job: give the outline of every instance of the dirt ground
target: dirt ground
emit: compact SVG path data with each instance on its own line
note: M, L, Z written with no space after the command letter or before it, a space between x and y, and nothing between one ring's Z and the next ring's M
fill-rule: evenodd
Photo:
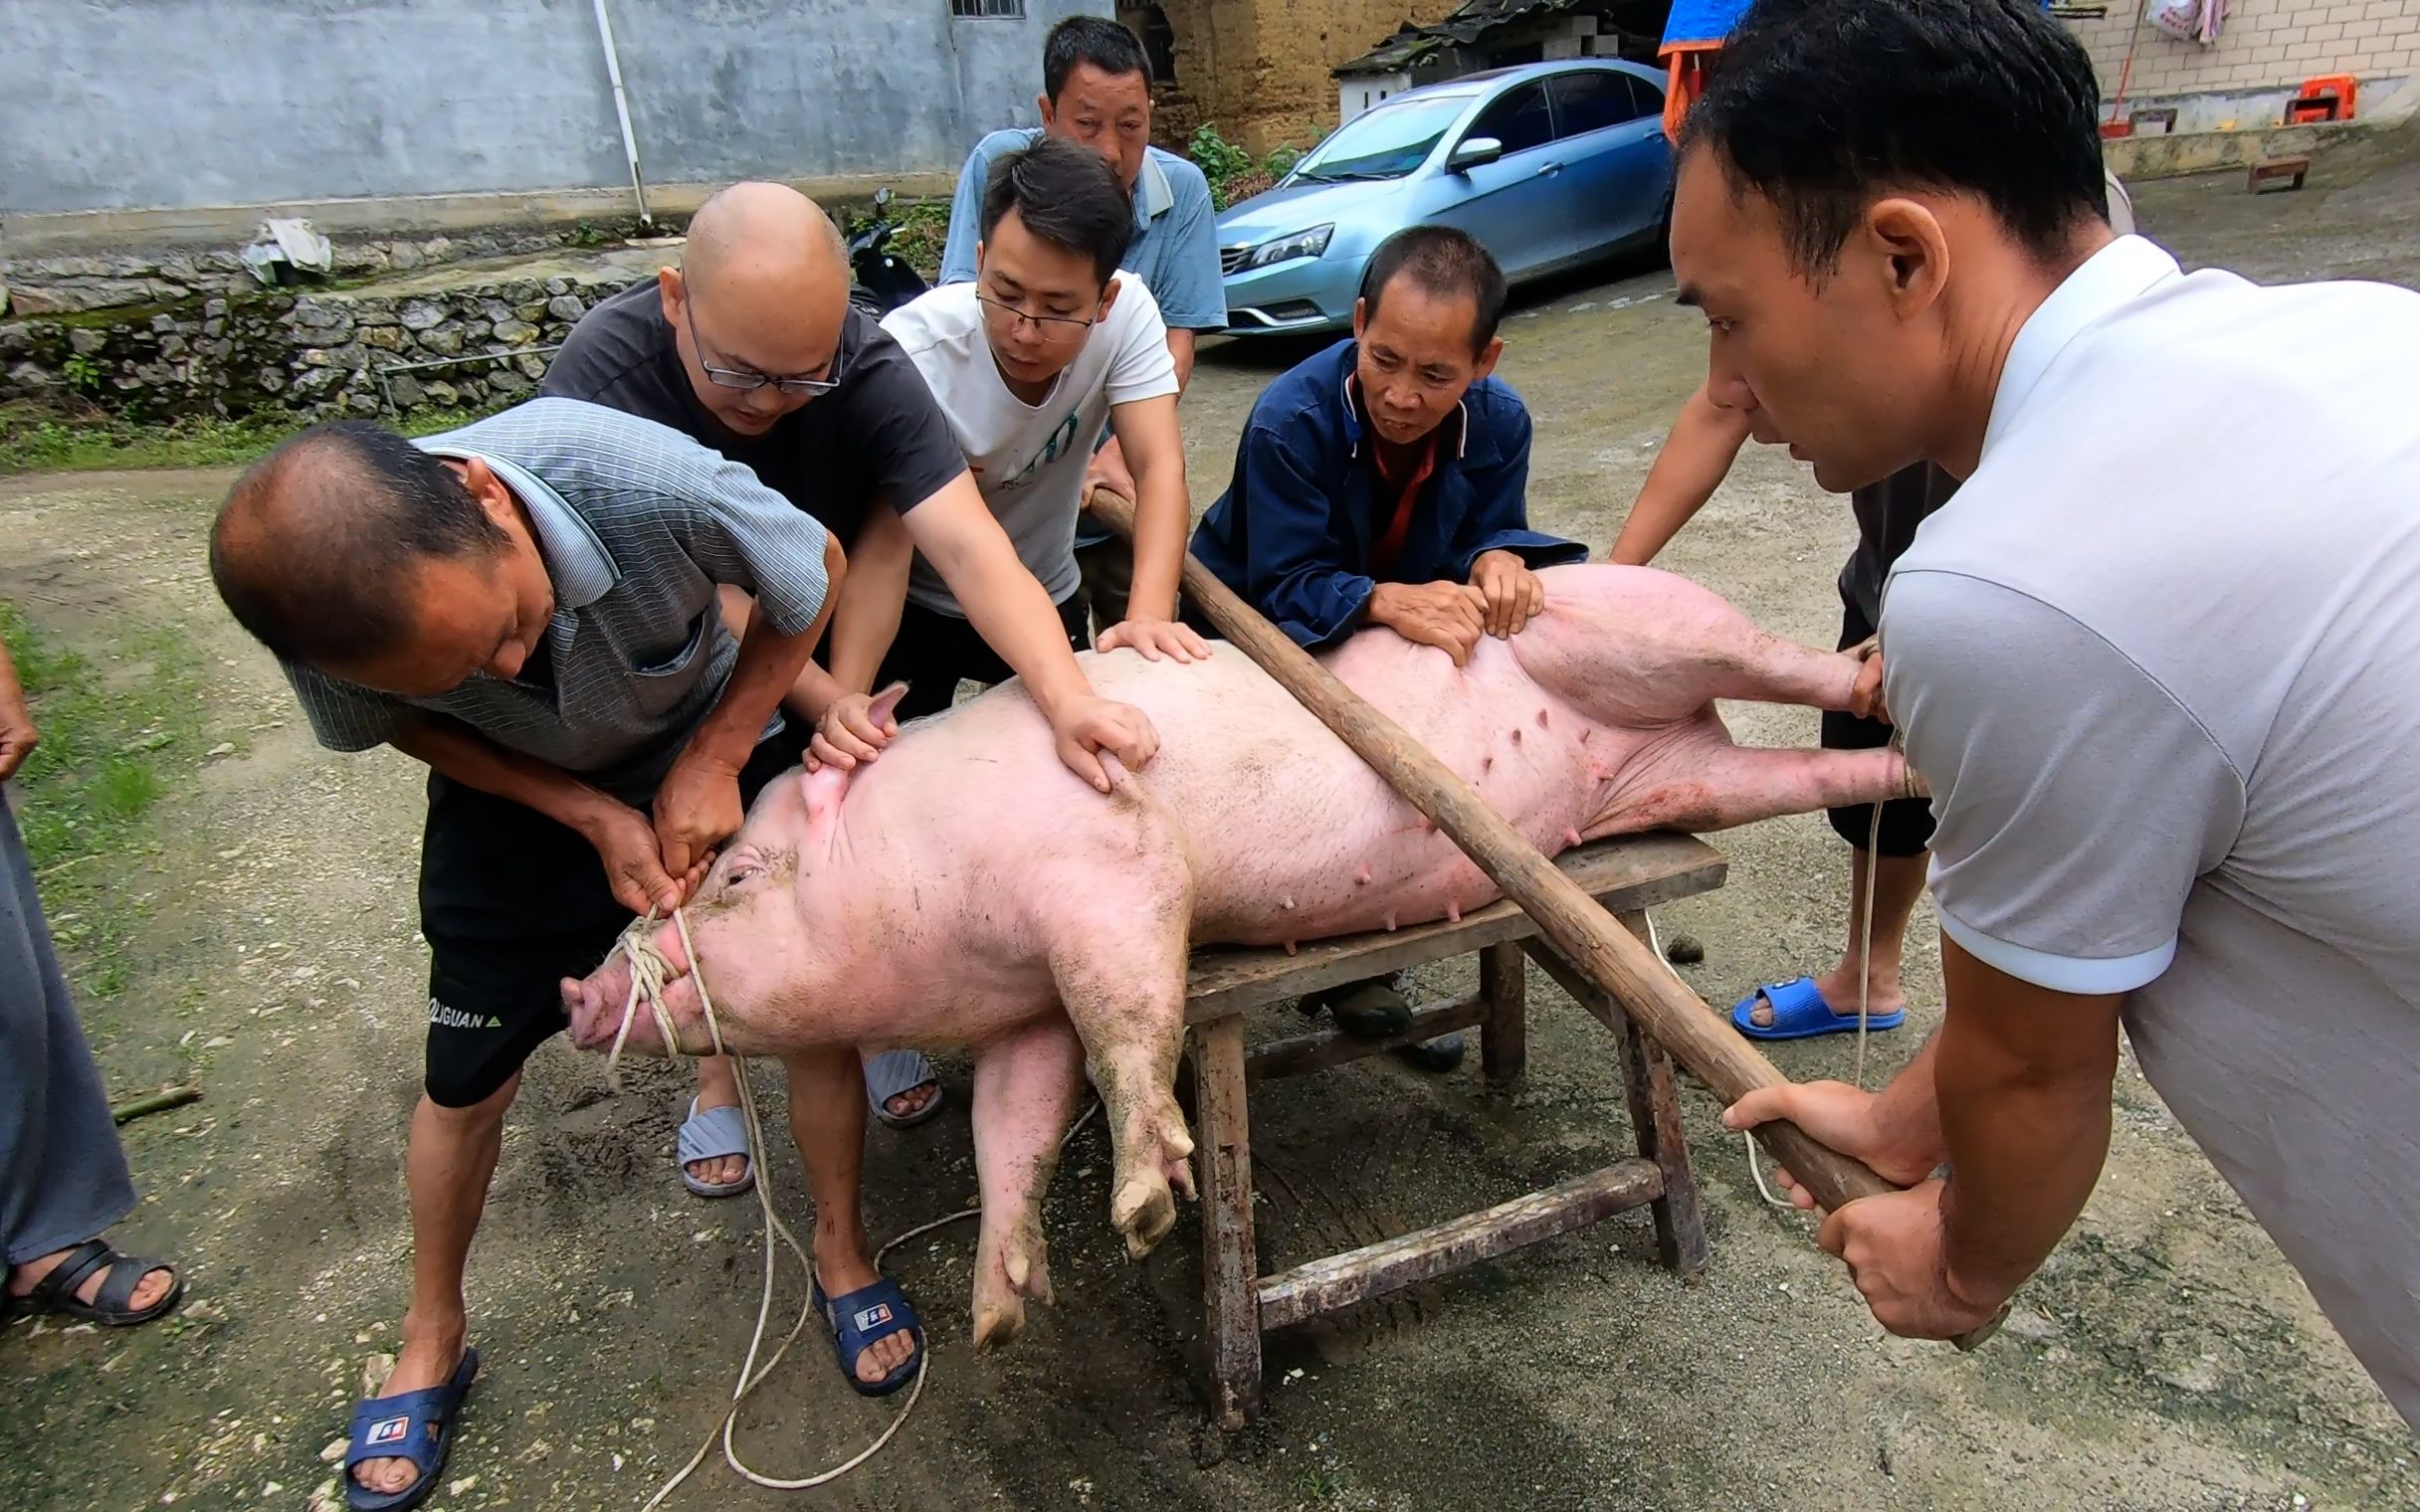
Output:
M1703 1088L1684 1094L1714 1249L1705 1282L1685 1287L1657 1267L1642 1211L1271 1342L1266 1419L1226 1439L1205 1429L1186 1372L1198 1331L1194 1227L1131 1266L1107 1224L1106 1147L1097 1129L1078 1136L1048 1208L1059 1303L1012 1354L977 1361L967 1348L970 1224L915 1241L890 1262L921 1306L934 1344L925 1401L881 1458L807 1502L834 1507L1187 1508L2373 1508L2420 1505L2415 1442L2325 1325L2292 1271L2128 1066L2108 1175L2004 1334L1973 1357L1884 1337L1798 1218L1765 1208ZM0 1507L46 1509L322 1505L334 1475L321 1457L401 1316L408 1267L400 1133L417 1090L425 968L412 913L420 797L413 764L390 752L340 760L312 747L274 667L227 622L206 585L200 543L224 473L26 478L0 485L0 593L101 662L130 626L174 629L209 672L202 740L234 744L159 808L159 854L127 867L125 894L146 895L129 989L91 1013L111 1084L140 1089L194 1066L207 1100L126 1130L145 1203L120 1236L187 1265L192 1293L179 1323L116 1335L23 1323L0 1337ZM702 1205L677 1187L670 1158L683 1078L656 1066L612 1094L597 1062L555 1045L537 1055L508 1133L470 1286L485 1366L439 1507L636 1508L717 1418L753 1318L760 1254L752 1203ZM1601 1166L1629 1149L1617 1062L1601 1030L1535 980L1530 1075L1516 1092L1371 1060L1256 1094L1263 1264L1273 1267L1416 1227ZM1698 321L1672 304L1669 273L1633 269L1532 292L1509 324L1505 371L1536 413L1532 515L1541 528L1608 542L1704 357ZM2237 175L2140 187L2143 228L2189 257L2279 279L2343 274L2420 282L2420 157L2396 146L2327 161L2304 193L2248 198ZM1714 1003L1830 960L1844 927L1845 851L1816 817L1725 834L1729 885L1659 915L1709 947L1689 980ZM1780 456L1753 455L1665 560L1791 637L1829 645L1851 516ZM891 1414L850 1396L813 1335L743 1413L743 1440L759 1468L799 1475L853 1454ZM966 1205L973 1191L963 1059L944 1059L951 1112L920 1131L873 1136L868 1222L885 1235ZM1250 399L1297 350L1232 343L1210 349L1185 410L1197 506L1217 496ZM1894 1070L1938 1015L1939 967L1924 916L1909 982L1917 1027L1881 1040L1870 1080ZM714 1460L674 1507L782 1505ZM1812 712L1734 709L1743 740L1812 743ZM1849 1043L1777 1047L1793 1076L1847 1075ZM791 1223L809 1221L794 1156L783 1148L769 1174Z

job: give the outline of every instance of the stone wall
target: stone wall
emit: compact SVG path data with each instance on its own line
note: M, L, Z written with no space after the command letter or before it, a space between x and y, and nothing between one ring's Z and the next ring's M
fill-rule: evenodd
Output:
M634 281L628 265L473 282L416 291L326 290L299 294L250 288L147 309L92 311L0 321L0 401L25 399L64 408L81 401L131 419L154 421L198 414L233 416L270 409L313 419L417 410L505 404L529 395L544 372L548 354L590 304ZM447 365L384 374L381 366L441 361Z
M1180 136L1206 120L1257 155L1283 145L1308 146L1337 126L1337 92L1330 70L1393 35L1403 23L1430 24L1453 12L1459 0L1160 0L1173 34L1176 77L1158 92L1162 136Z
M221 297L241 297L263 293L263 287L246 270L233 249L168 246L87 253L17 252L0 257L0 315L24 317ZM574 224L509 226L414 236L330 237L334 282L354 281L490 258L530 255L569 247L596 245L641 233L636 215Z

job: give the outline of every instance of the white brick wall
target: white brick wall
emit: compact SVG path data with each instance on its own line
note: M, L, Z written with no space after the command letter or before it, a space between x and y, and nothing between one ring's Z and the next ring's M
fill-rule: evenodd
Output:
M2365 82L2420 72L2420 0L2231 0L2219 44L2210 48L2173 38L2145 22L2140 29L2126 94L2132 98L2289 87L2315 75L2351 74ZM2116 94L2140 0L2114 0L2108 17L2071 24L2093 57L2105 99Z

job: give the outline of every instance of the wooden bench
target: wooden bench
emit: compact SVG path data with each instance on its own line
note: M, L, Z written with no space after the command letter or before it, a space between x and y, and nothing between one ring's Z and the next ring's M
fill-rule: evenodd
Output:
M1667 1055L1624 1018L1617 1006L1556 956L1518 906L1502 900L1452 921L1305 944L1295 956L1278 949L1204 948L1191 961L1187 1013L1200 1192L1207 1400L1216 1422L1232 1429L1258 1417L1262 1399L1261 1336L1562 1233L1634 1207L1652 1204L1661 1259L1691 1278L1707 1263L1707 1243ZM1518 1078L1525 1064L1525 952L1539 961L1619 1041L1638 1157L1419 1230L1262 1276L1256 1252L1247 1088L1252 1081L1312 1071L1465 1028L1481 1030L1483 1072L1497 1085ZM1419 1007L1409 1031L1388 1040L1363 1040L1325 1030L1246 1047L1245 1015L1251 1009L1472 951L1480 956L1481 986L1476 994ZM1566 852L1557 865L1636 933L1644 933L1644 909L1719 887L1727 867L1722 855L1693 837L1657 833L1597 843Z

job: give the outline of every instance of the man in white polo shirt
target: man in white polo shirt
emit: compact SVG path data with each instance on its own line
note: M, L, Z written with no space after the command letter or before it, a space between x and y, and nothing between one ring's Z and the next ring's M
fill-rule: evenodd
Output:
M1089 639L1075 541L1093 439L1107 426L1122 443L1136 487L1135 568L1124 615L1094 644L1188 662L1209 652L1199 635L1174 621L1189 512L1176 411L1177 379L1153 296L1140 281L1116 270L1133 227L1122 190L1099 156L1073 143L1045 136L993 163L983 203L978 279L933 289L884 318L883 328L909 357L943 411L983 497L1029 570L1057 604L1071 644L1082 650ZM1012 675L929 565L878 543L860 554L860 573L897 572L898 628L870 688L905 680L909 686L891 719L875 717L863 696L842 699L823 718L810 758L846 767L875 757L902 720L947 709L961 680L990 684Z
M2183 276L2170 255L2107 227L2090 63L2066 31L2022 0L1771 0L1750 18L1685 128L1672 252L1684 298L1708 315L1714 397L1755 405L1829 489L1849 490L1923 457L1966 481L1920 528L1887 583L1881 628L1887 702L1932 792L1946 1009L1936 1040L1878 1096L1826 1083L1743 1098L1727 1123L1786 1117L1912 1189L1845 1207L1820 1231L1890 1329L1940 1338L1980 1325L2029 1277L2082 1210L2106 1155L2120 1020L2152 1084L2260 1220L2399 1412L2420 1420L2420 293L2350 282L2262 289L2222 271Z

